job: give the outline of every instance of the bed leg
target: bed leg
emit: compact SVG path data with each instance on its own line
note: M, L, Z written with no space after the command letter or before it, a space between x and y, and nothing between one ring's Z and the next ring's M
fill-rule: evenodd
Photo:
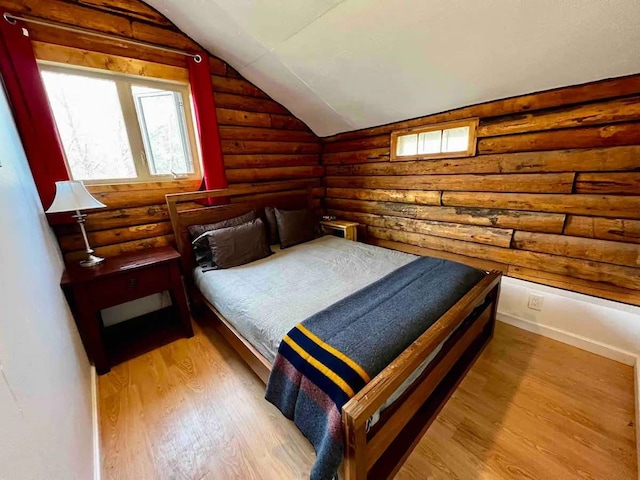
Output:
M345 438L344 447L344 480L367 480L366 443L366 431L364 426L359 428L354 425L353 418L348 415L343 410L343 425Z

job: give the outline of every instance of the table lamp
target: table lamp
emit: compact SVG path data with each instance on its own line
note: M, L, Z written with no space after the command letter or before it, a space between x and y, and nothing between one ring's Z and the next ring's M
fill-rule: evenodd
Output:
M56 192L53 202L46 213L50 213L77 212L73 217L77 219L85 243L87 258L79 262L82 267L92 267L104 262L104 258L99 257L94 255L94 251L90 246L84 224L86 220L86 214L81 213L81 210L86 210L107 207L97 200L89 193L84 185L81 181L58 181L56 184Z

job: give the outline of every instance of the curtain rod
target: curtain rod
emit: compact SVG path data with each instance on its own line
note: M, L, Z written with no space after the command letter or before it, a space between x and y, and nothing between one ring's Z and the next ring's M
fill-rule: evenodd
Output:
M100 38L117 41L119 42L168 52L182 55L193 58L196 63L199 63L203 60L201 54L194 54L181 50L159 46L149 43L125 38L114 35L105 34L82 28L72 27L54 22L40 20L28 17L22 17L13 15L6 12L3 15L4 20L13 25L18 21L55 28L75 33L79 33Z

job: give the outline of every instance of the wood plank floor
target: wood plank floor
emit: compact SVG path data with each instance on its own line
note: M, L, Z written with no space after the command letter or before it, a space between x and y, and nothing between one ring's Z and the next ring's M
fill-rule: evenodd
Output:
M404 480L443 479L637 479L634 419L633 380L632 368L498 322L495 338L483 353L396 478ZM277 410L263 400L264 386L208 323L203 322L192 339L181 339L121 364L99 380L102 467L104 480L304 479L315 457L311 445Z

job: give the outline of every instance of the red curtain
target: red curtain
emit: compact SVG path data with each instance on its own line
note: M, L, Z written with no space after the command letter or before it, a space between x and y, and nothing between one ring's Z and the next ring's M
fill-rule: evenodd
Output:
M30 39L23 33L24 25L20 22L12 24L0 16L0 71L29 163L31 171L43 205L45 209L49 207L55 195L55 182L70 179L64 160L64 154L53 116L39 71Z
M223 159L215 104L213 92L211 74L209 69L208 54L200 52L200 62L193 58L188 59L191 90L201 149L203 173L203 185L206 190L226 188L227 183Z

